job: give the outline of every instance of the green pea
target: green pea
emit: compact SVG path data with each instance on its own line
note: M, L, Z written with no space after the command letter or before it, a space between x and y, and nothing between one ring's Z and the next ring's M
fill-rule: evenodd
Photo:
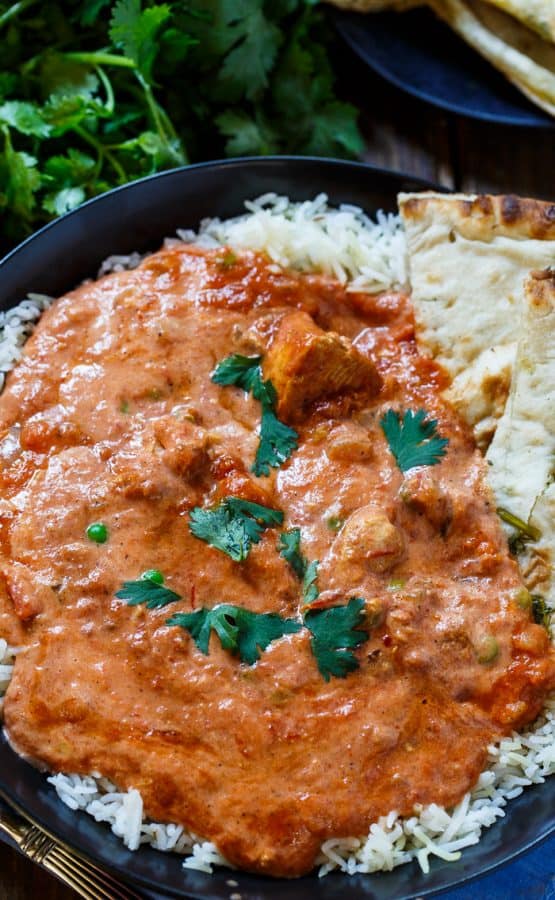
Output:
M532 596L526 588L521 588L516 592L515 597L515 601L519 607L526 610L532 608Z
M90 524L86 531L87 537L92 541L100 544L105 543L108 537L108 530L105 524L98 522Z
M327 519L327 524L328 528L332 531L337 532L341 529L343 525L345 520L338 516L332 516Z
M481 664L488 664L494 661L499 656L499 645L496 639L491 635L484 635L478 640L474 646L475 653L478 661Z
M154 569L150 569L145 571L141 576L141 580L148 580L152 582L160 585L164 583L164 577L162 573L158 570Z

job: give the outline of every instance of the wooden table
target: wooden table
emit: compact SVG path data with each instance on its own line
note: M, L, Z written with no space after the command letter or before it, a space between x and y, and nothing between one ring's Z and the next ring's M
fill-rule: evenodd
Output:
M504 192L555 200L555 134L534 129L514 129L467 120L442 112L400 92L372 73L339 43L332 53L340 77L340 92L361 110L361 126L367 145L362 159L376 165L404 171L458 190ZM0 900L74 900L75 895L15 852L0 843Z

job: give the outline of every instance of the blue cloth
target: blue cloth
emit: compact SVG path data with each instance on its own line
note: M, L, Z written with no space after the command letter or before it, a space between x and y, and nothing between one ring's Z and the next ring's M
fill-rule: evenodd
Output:
M519 857L512 863L495 870L492 874L471 882L468 886L442 893L437 896L445 900L555 900L555 838L551 838L532 850Z

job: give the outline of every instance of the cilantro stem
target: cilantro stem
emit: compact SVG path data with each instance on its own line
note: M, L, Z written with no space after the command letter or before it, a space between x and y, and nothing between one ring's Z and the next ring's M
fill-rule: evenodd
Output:
M115 104L115 99L112 85L110 80L104 71L100 66L96 66L95 70L106 91L106 98L105 109L107 114L110 115L114 112Z
M100 158L105 158L110 164L118 176L120 183L125 183L127 176L125 170L116 158L101 142L96 140L90 133L80 126L75 126L74 130L82 139L96 150Z
M14 4L0 16L0 28L19 14L21 12L38 2L38 0L19 0L21 1Z
M67 52L63 54L64 58L70 61L86 64L91 64L97 66L106 65L110 65L134 69L136 64L127 57L102 51L96 51L92 52Z
M501 520L508 524L533 541L537 541L541 536L541 532L537 527L525 522L517 516L513 514L509 511L499 506L496 511Z

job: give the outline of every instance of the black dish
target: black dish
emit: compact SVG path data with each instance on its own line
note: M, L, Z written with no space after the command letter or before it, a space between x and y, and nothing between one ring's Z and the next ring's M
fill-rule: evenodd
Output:
M195 227L204 216L229 216L242 212L242 201L270 191L287 194L296 200L308 199L325 190L332 204L355 203L371 213L378 209L395 210L398 190L419 190L430 186L405 175L360 164L326 160L283 157L210 163L160 174L105 194L42 229L0 262L0 308L7 309L32 291L56 295L72 288L83 278L95 275L101 261L110 254L158 248L164 236L173 234L177 227ZM287 893L288 900L337 900L349 897L358 900L400 900L432 894L460 884L501 865L555 831L555 779L527 791L512 803L507 817L488 830L479 844L466 850L459 862L449 864L434 858L431 873L425 877L414 863L374 877L333 874L320 881L315 874L288 883L226 869L211 876L181 868L179 857L145 848L131 854L107 828L63 805L42 775L14 753L0 735L0 794L74 849L135 883L169 894L201 900L226 900L235 891L245 900L279 900ZM226 883L232 877L239 885L232 888Z
M418 98L454 113L495 123L540 128L555 128L554 120L524 97L510 82L443 23L430 10L416 9L402 13L359 14L353 13L334 13L334 19L337 29L353 50L377 73L396 86Z

